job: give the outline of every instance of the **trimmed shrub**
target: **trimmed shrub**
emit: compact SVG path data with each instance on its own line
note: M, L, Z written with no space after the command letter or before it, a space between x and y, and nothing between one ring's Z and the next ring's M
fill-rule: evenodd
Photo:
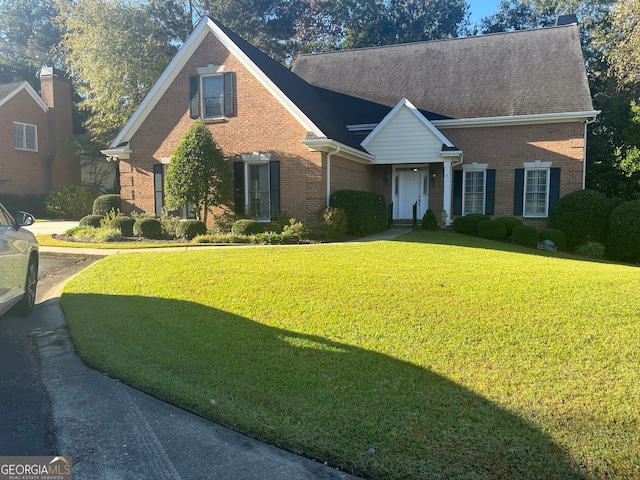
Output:
M426 230L437 230L439 227L435 213L429 208L425 213L422 219L422 228Z
M103 216L99 215L88 215L86 216L81 218L79 222L79 226L82 227L89 226L95 228L100 228L102 219L103 219Z
M465 234L477 234L478 230L478 225L481 221L490 220L489 216L481 214L469 214L455 219L452 225L455 232Z
M162 237L162 227L160 221L154 218L141 218L136 220L133 227L133 232L134 236L138 237L142 237L150 239L158 239Z
M217 215L213 215L214 224L212 230L215 233L230 233L235 219L233 212L226 210L221 213Z
M231 234L242 235L251 235L264 232L264 225L256 220L248 219L240 219L235 221L231 229Z
M192 243L199 244L211 244L244 243L251 243L251 237L244 235L238 235L230 233L224 234L202 235L196 236L192 241Z
M570 193L559 199L549 213L548 222L548 227L562 230L566 236L566 246L569 251L573 251L577 245L584 244L591 240L605 244L607 237L609 217L614 207L614 202L601 193L593 190L583 190Z
M105 215L113 210L117 213L121 211L121 196L117 194L104 194L106 195L101 195L96 198L93 203L93 215Z
M513 228L512 233L514 243L527 246L534 247L537 245L538 239L538 232L535 228L525 225L520 225Z
M564 233L558 229L554 229L548 228L540 231L539 234L538 239L540 242L546 240L551 240L559 250L566 250L566 237Z
M178 223L175 232L176 237L191 240L197 236L206 234L206 226L202 221L191 219L187 220L184 220Z
M361 235L367 235L383 231L388 228L387 221L387 206L383 195L377 194L370 192L350 190L343 190L332 193L330 197L330 206L339 208L343 208L347 219L347 234L358 236Z
M481 237L493 239L503 239L507 237L507 228L504 223L498 222L494 220L484 220L479 223L477 229L478 233Z
M322 212L322 218L321 223L323 231L327 238L331 240L342 240L346 234L348 227L347 217L344 208L328 206Z
M623 203L616 207L611 214L609 222L610 233L608 237L607 250L610 256L615 259L627 262L640 263L640 199Z
M285 241L293 241L298 243L302 240L308 239L309 235L309 231L307 227L301 222L297 221L293 218L289 220L289 225L284 226L282 234L285 238Z
M53 215L60 218L79 219L91 213L95 194L88 189L77 185L60 185L50 192L45 201L45 205L48 212Z
M515 227L523 224L522 220L515 217L501 217L496 219L497 222L504 224L507 230L507 238L512 236L512 232Z
M575 253L584 257L594 259L599 259L604 258L605 252L606 251L605 246L598 242L591 241L584 244L576 246Z
M128 237L133 237L133 228L136 221L133 218L125 216L117 216L111 220L109 226L110 228L119 230L123 236Z
M92 243L101 243L116 242L122 240L122 236L119 230L107 228L96 228L89 226L80 227L80 226L70 230L66 234L77 241Z

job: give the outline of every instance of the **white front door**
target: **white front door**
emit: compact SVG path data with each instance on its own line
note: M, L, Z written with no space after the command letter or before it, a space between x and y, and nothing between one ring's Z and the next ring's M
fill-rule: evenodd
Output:
M429 174L428 167L424 166L420 167L396 167L395 172L394 193L394 219L413 219L413 206L417 203L417 219L421 220L428 207L428 202Z

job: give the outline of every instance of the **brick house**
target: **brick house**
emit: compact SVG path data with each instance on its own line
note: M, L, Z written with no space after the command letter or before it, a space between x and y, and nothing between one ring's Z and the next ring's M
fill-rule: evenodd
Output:
M5 132L0 138L0 178L4 181L0 186L0 193L21 195L30 194L46 194L60 184L80 184L80 169L78 160L74 157L72 140L73 130L71 85L68 80L55 74L52 68L45 68L40 73L41 89L39 96L27 81L0 85L0 131Z
M584 188L586 127L599 112L593 110L576 23L541 29L446 40L298 56L290 71L212 19L202 20L104 155L120 160L121 194L127 208L160 213L163 206L163 172L178 142L194 118L203 118L231 164L234 172L235 210L265 221L281 211L312 224L332 192L346 188L381 193L393 207L393 219L410 219L415 204L420 218L429 207L445 225L457 216L472 213L520 217L532 225L544 224L550 207L562 195Z

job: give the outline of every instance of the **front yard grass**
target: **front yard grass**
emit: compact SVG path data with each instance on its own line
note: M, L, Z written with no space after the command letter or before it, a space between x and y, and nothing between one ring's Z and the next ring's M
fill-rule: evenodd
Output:
M640 381L640 268L544 255L520 247L446 233L416 232L391 242L384 242L116 255L103 259L72 280L66 287L61 301L77 351L91 366L138 388L246 434L368 478L483 479L640 478Z

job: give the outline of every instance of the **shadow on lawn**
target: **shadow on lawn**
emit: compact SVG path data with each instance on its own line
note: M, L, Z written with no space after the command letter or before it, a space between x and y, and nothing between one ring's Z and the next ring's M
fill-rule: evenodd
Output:
M147 392L257 438L366 477L452 479L489 478L522 479L583 478L565 453L535 426L443 376L383 354L312 336L264 325L249 319L191 302L143 297L63 294L62 302L75 345L89 365Z

